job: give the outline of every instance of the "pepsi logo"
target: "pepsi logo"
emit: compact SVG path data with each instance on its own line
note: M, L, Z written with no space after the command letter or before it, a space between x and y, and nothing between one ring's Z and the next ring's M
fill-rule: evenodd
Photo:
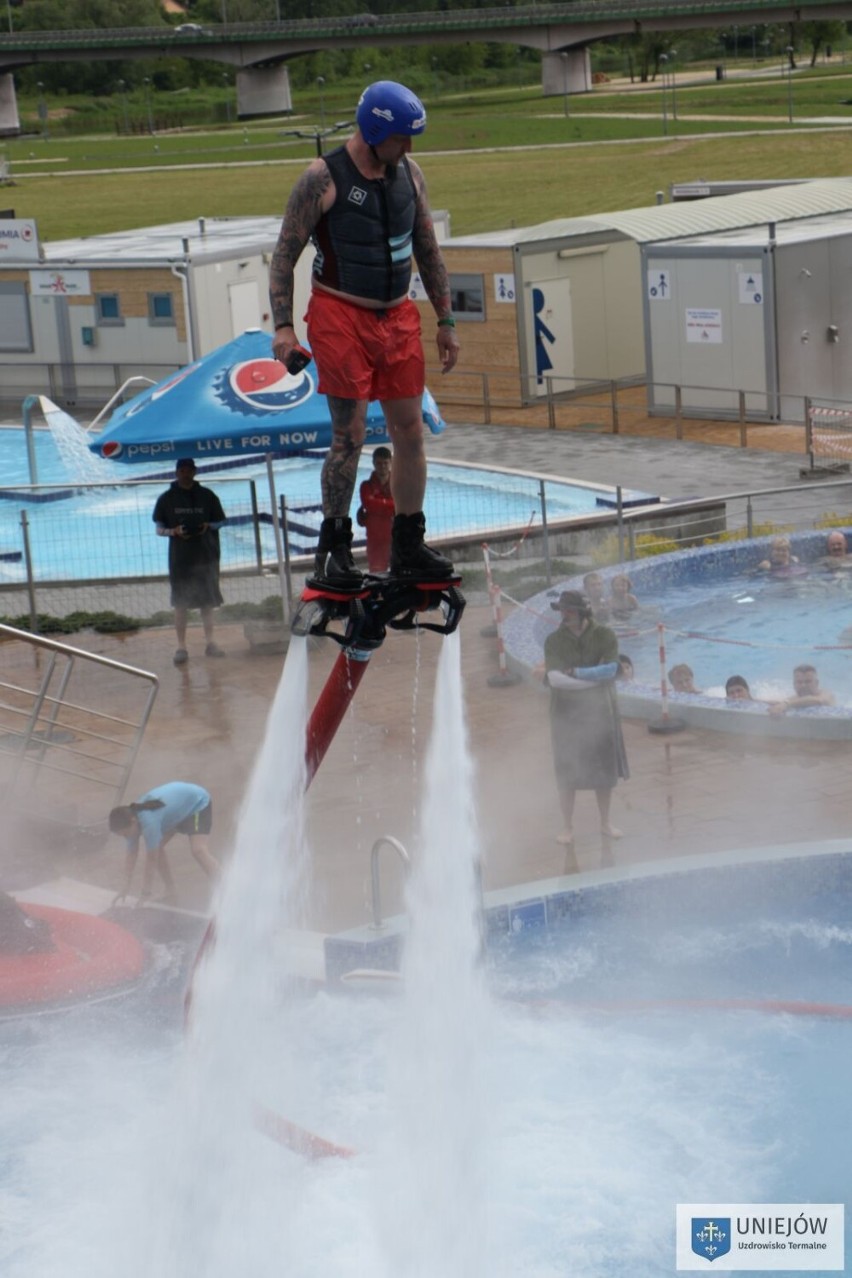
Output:
M248 416L261 416L289 410L306 401L314 393L314 384L310 374L304 371L292 376L279 361L263 357L242 362L225 371L218 380L215 389L220 400L233 410Z
M121 455L123 448L122 444L117 441L107 441L101 448L101 454L106 459L116 458Z

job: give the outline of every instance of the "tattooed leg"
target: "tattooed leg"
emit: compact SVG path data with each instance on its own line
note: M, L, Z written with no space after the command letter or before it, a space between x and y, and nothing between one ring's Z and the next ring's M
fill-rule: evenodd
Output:
M323 465L321 481L323 512L325 517L348 516L357 477L357 469L366 429L366 401L327 396L332 422L332 443Z

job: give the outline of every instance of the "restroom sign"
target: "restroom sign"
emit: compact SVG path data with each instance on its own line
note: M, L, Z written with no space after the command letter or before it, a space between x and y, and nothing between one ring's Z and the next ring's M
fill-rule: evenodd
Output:
M744 304L761 304L763 300L763 293L762 272L758 271L752 272L738 271L739 303Z
M668 270L661 270L657 269L648 272L648 298L653 301L668 301L671 297L671 291L670 274Z
M508 304L516 302L516 295L515 278L514 274L495 274L494 279L494 295L496 303Z
M697 308L686 308L685 318L686 326L686 341L690 343L707 345L716 344L722 344L722 313L720 309Z

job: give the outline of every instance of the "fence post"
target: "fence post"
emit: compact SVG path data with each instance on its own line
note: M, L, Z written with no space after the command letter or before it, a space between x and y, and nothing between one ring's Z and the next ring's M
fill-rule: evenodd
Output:
M546 584L549 589L552 584L552 576L548 526L545 481L539 479L539 491L542 528L542 547L544 556Z
M259 519L259 510L257 496L256 482L253 478L250 482L250 496L253 526L256 558L256 563L259 571L263 570L263 561Z
M611 406L612 428L612 433L617 436L620 432L620 426L618 404L618 386L617 381L613 379L611 382Z
M496 617L493 610L493 583L491 571L490 556L489 547L487 542L482 542L482 548L486 581L486 587L490 602L492 606L492 622L480 629L480 636L486 638L492 638L496 637L498 632L496 622Z
M618 554L619 562L624 562L624 523L623 514L622 491L621 486L616 486L616 510L617 524Z
M553 382L550 376L545 378L548 413L548 429L555 430L556 426L555 413L555 406L553 398Z
M270 498L270 504L274 530L279 579L279 585L282 601L283 620L288 627L291 619L290 612L290 596L285 565L285 560L280 521L279 520L271 452L267 453L265 457Z
M746 423L745 392L741 388L738 392L738 412L740 427L740 445L743 449L747 447L747 428Z
M25 565L30 616L30 625L32 633L38 634L37 608L28 520L26 509L20 511Z
M280 499L281 509L280 521L284 554L284 568L287 598L287 612L293 597L291 567L287 505L286 494L282 494Z
M685 728L686 724L684 720L670 717L668 706L668 689L666 667L667 663L664 634L665 630L664 624L659 622L658 630L660 670L661 714L660 719L648 722L648 731L657 734L667 734L679 731Z
M483 392L484 424L491 425L491 414L490 385L489 378L487 372L482 374Z
M815 462L813 446L813 431L812 400L810 396L804 396L804 403L805 425L805 451L809 458L810 468L813 471Z
M682 397L682 389L678 384L675 388L675 406L676 428L676 437L679 441L683 439Z
M751 496L748 496L746 505L747 525L747 535L750 540L753 536L753 509Z
M492 609L493 625L482 629L480 633L484 637L497 637L498 673L487 678L488 686L496 687L517 685L521 680L521 676L508 670L502 631L502 592L500 587L493 582L491 573L489 548L486 542L482 546L489 597Z

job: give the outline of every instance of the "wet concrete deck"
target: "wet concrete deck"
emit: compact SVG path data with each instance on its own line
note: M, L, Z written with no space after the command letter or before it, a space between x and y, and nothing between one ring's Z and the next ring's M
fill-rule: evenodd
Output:
M766 741L692 729L667 738L649 733L644 723L624 724L632 778L617 789L612 818L625 834L613 847L616 864L771 844L845 837L850 828L849 771L852 743ZM314 883L305 924L321 931L337 930L370 920L370 848L380 835L392 834L416 855L420 794L440 636L391 634L372 664L309 794L309 833L314 853ZM155 672L162 684L129 787L130 798L167 779L193 780L209 788L215 804L214 852L227 861L245 787L258 750L284 658L252 652L239 625L219 628L217 638L228 655L224 660L204 659L199 629L190 632L191 662L181 670L173 666L174 637L170 629L125 636L75 635L75 645ZM535 684L493 688L487 679L497 671L496 642L480 633L491 620L488 608L469 606L461 627L461 652L471 748L475 760L486 888L502 887L562 873L565 853L555 840L561 825L550 755L546 694ZM658 490L673 494L738 490L759 477L768 485L797 466L798 457L655 440L618 440L491 427L454 428L429 448L432 456L476 456L582 478L645 485L641 472L659 476ZM0 836L0 883L12 891L64 876L106 888L118 887L121 875L122 841L110 838L102 848L75 849L69 831L46 841L6 820ZM170 855L183 907L206 909L210 887L188 853L185 840L176 839ZM598 865L601 851L594 797L581 794L576 812L577 854L582 870ZM328 641L311 648L309 705L313 704L338 651ZM388 852L382 868L382 895L386 914L400 908L400 871Z
M849 831L849 744L755 740L694 729L667 738L649 733L646 725L631 721L624 724L632 778L618 787L612 816L625 834L613 847L617 865L693 853L844 836ZM309 794L309 830L314 858L314 884L306 924L324 932L370 920L370 848L380 835L392 834L416 855L420 792L440 636L392 635L375 657ZM243 796L282 667L282 656L253 656L239 627L226 627L218 636L229 657L216 661L195 657L180 671L172 665L173 640L166 631L119 638L91 635L77 637L79 645L156 672L162 686L130 786L133 796L168 779L194 780L210 789L215 807L214 852L227 861ZM551 766L546 694L533 684L491 688L487 679L498 670L494 641L480 635L491 615L485 608L471 608L463 620L461 646L470 742L475 761L487 889L553 876L564 871L564 851L555 841L561 824ZM123 844L111 838L102 849L75 849L70 828L42 845L37 835L18 833L14 846L2 848L3 884L15 890L63 876L109 888L120 883ZM206 881L179 837L169 852L183 907L204 910L210 897ZM601 844L593 795L581 794L576 813L577 855L583 870L600 864ZM399 867L387 852L383 855L382 896L386 914L399 909ZM326 642L309 654L312 705L336 654Z

